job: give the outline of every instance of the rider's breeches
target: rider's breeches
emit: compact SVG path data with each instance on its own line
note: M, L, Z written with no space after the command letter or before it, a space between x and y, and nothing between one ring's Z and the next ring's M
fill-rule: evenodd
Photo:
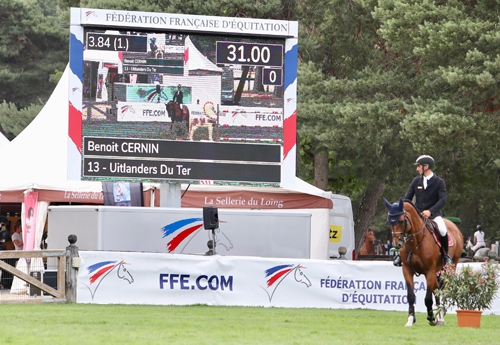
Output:
M476 245L475 245L471 248L474 252L478 249L482 247L486 247L486 243L483 241L478 241Z
M442 217L440 216L435 217L433 220L434 221L435 221L438 226L439 232L442 238L443 237L447 234L447 229L444 221Z

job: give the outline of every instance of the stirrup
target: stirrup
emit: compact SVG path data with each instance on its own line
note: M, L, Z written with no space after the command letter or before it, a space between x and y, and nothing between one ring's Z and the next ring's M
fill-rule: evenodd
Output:
M450 254L445 254L443 258L443 265L448 265L446 264L452 265L454 264L452 258L448 255Z
M393 260L393 265L397 267L401 267L402 265L401 259L400 255L396 255L394 261Z

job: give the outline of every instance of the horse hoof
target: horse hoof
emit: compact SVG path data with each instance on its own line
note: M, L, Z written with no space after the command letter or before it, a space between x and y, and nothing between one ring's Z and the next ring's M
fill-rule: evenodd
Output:
M436 326L438 324L437 320L433 319L435 320L430 320L428 321L430 326Z

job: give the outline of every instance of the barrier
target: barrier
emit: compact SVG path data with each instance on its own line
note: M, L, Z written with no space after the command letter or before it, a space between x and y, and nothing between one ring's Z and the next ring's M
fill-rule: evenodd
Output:
M45 250L17 251L10 250L6 251L0 251L0 267L2 275L9 273L13 278L8 285L3 284L0 294L0 303L39 302L44 298L48 298L58 301L65 301L65 276L66 254L66 250ZM57 274L55 279L57 283L55 287L53 285L53 279L49 286L49 281L44 282L45 262L42 260L55 257Z
M393 266L392 262L375 261L319 260L283 259L252 257L212 256L152 253L80 251L82 265L78 274L77 303L115 304L188 305L196 304L236 306L354 309L360 308L382 310L407 311L406 288L401 269ZM424 277L419 277L415 279L416 312L426 312L424 301L426 287ZM500 314L500 300L497 296L491 310L487 310L483 314ZM480 263L471 263L475 268Z
M76 302L76 296L77 274L80 263L78 255L78 249L75 245L77 239L75 235L68 236L69 245L64 249L58 250L4 251L0 251L0 275L11 274L13 278L8 287L4 286L0 287L0 304L13 303L67 302Z

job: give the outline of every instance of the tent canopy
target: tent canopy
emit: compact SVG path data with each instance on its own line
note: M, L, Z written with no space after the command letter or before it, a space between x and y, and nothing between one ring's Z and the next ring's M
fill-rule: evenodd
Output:
M183 196L181 200L182 207L202 207L211 206L223 208L248 209L303 209L322 208L331 209L333 205L331 198L332 192L326 192L296 177L294 188L285 188L263 187L234 186L196 185L182 185L183 192Z

